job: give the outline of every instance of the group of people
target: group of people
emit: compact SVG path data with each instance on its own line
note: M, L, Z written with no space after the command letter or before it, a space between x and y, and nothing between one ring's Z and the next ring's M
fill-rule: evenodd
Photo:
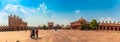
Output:
M38 35L39 29L31 29L30 31L31 35L30 33L30 38L34 39L35 37L38 38Z

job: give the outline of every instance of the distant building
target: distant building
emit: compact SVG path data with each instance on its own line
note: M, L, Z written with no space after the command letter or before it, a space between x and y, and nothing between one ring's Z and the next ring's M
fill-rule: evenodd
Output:
M70 25L66 25L65 29L66 27L66 29L70 29Z
M5 27L5 25L1 25L0 27L0 31L9 29L10 28L6 25Z
M27 23L23 21L22 20L22 19L15 15L12 15L8 16L8 26L0 26L0 30L2 31L9 30L23 30L27 29Z
M108 24L108 21L104 22L106 21L99 21L99 25L98 30L119 30L120 32L120 23L119 22L115 23L115 20L112 24L110 20Z
M99 21L98 23L99 27L96 29L101 30L119 30L120 32L120 23L118 21L117 24L114 20L113 24L110 20L109 22L107 21ZM89 25L90 25L90 22L88 22L87 23L85 19L81 18L79 20L74 22L70 23L70 28L73 29L80 29L81 26L83 22L86 22L86 24ZM90 28L89 26L88 28Z
M50 29L54 29L54 22L48 22L48 28Z
M62 27L60 28L65 29L65 26L63 25L60 26Z
M71 30L72 29L80 29L81 25L84 23L86 23L86 20L85 19L81 17L80 19L74 22L70 23Z
M61 27L58 23L54 28L55 29L62 29L62 25Z
M9 28L14 28L16 30L22 29L26 29L27 27L27 23L23 21L22 20L22 19L15 15L14 16L10 15L9 17L8 15L8 24Z

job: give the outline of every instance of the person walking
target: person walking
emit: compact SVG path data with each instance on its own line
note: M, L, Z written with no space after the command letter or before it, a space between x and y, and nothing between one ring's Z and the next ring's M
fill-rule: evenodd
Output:
M34 30L36 31L36 38L38 38L38 35L39 29Z
M35 30L33 29L30 31L31 33L30 37L33 39L35 36Z

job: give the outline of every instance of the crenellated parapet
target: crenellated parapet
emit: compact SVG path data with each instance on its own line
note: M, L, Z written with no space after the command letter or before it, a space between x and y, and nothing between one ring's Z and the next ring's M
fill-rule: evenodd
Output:
M97 23L102 24L120 24L120 22L112 21L114 22L110 21L100 21Z
M7 17L13 19L17 19L21 20L22 19L15 15L11 15Z
M6 26L8 25L0 25L0 27Z

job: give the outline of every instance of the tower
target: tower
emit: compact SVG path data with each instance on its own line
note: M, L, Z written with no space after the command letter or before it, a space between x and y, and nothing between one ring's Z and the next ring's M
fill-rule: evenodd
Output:
M27 28L27 23L23 21L22 20L22 19L15 15L11 15L9 16L8 17L8 24L9 28L13 28L13 30L23 30Z
M48 22L48 27L49 29L53 29L55 27L53 25L55 24L52 22Z

